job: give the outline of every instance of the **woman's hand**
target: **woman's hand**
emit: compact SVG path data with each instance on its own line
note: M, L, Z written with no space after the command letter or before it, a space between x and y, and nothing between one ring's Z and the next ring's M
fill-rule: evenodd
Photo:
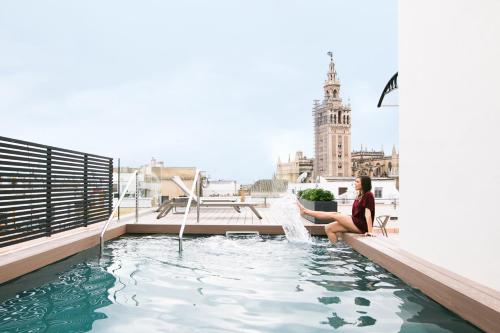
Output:
M306 210L304 206L298 201L296 202L299 209L299 212L301 216L304 216L306 214L305 211Z

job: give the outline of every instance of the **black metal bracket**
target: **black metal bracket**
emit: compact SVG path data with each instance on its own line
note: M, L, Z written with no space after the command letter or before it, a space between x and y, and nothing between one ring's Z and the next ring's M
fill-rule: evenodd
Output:
M379 101L377 105L377 108L380 108L382 105L383 100L386 95L392 91L398 89L398 85L397 80L398 76L398 72L396 72L391 78L386 85L379 99Z

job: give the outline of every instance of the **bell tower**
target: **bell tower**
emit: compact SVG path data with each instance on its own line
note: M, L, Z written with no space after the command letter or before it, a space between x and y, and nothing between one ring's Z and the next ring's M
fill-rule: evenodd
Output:
M315 152L314 171L315 177L319 176L328 177L349 177L352 175L351 160L351 108L349 104L344 105L340 96L340 92L341 84L336 70L332 52L327 52L330 59L327 72L327 76L323 86L324 92L324 97L321 102L316 100L313 107L314 128L315 138Z

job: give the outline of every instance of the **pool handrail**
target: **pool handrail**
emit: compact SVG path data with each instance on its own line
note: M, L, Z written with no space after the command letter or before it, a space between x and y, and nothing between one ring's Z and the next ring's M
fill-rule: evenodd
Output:
M107 229L109 224L113 218L113 216L119 207L125 196L132 182L135 178L136 188L136 204L137 202L137 184L138 170L135 170L129 180L115 207L114 208L108 219L101 230L100 235L100 253L102 257L104 246L104 235ZM136 219L137 217L137 204L136 206Z
M192 186L188 200L184 213L182 224L179 233L179 252L182 252L183 248L182 247L182 242L185 225L190 208L191 204L193 200L193 196L197 187L198 180L200 172L200 170L196 169L194 180ZM199 216L199 211L197 211L197 216ZM199 208L199 204L198 202L198 206Z

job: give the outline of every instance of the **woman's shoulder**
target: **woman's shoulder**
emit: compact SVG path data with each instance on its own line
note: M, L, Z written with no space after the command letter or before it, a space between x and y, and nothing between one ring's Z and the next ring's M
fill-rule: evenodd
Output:
M374 196L372 192L370 191L368 192L366 192L363 196L364 199L367 200L374 200Z

